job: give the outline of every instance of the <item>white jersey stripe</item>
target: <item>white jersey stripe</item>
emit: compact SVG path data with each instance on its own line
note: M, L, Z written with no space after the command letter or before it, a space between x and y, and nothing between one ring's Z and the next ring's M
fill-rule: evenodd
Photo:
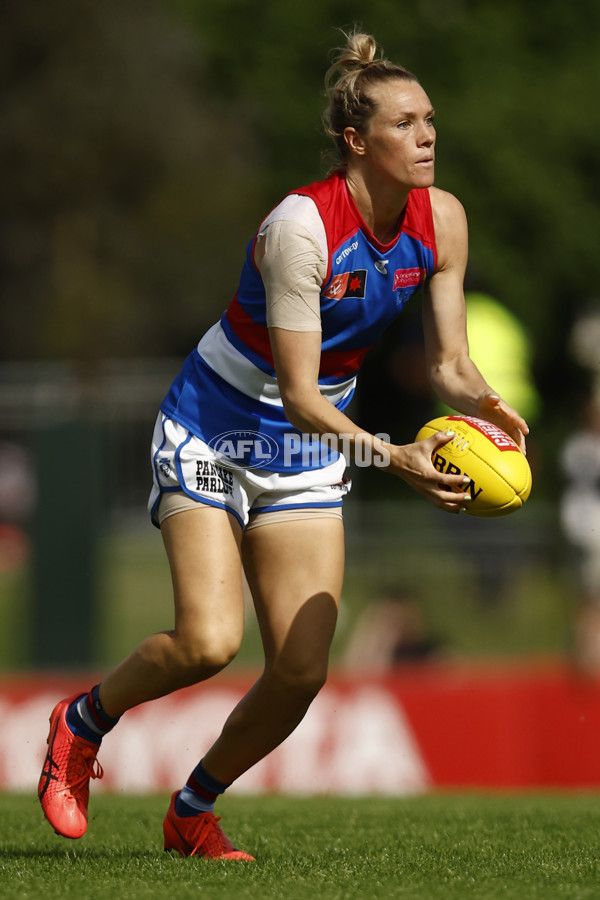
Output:
M230 343L220 323L216 322L206 333L197 346L197 350L202 359L212 370L229 384L244 394L262 402L279 407L283 406L277 380L260 369ZM332 385L319 385L320 391L332 404L337 405L354 391L357 378L354 376L346 381Z

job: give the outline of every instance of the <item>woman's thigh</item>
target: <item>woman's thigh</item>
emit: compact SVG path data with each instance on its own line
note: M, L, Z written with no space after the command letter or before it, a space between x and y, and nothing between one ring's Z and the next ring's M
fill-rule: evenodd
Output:
M200 635L205 642L225 632L241 636L243 630L244 608L242 570L240 550L241 526L231 514L223 510L198 503L196 508L177 513L163 520L161 531L170 566L174 592L175 614L175 634Z

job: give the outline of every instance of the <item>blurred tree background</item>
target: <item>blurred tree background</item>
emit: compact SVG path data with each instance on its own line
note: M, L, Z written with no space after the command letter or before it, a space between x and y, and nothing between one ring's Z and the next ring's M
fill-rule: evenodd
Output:
M319 178L326 170L322 152L328 147L319 122L324 105L323 78L331 49L340 43L339 29L359 22L381 42L387 55L417 72L438 111L438 185L455 193L464 202L470 222L470 284L495 296L520 318L534 343L534 374L546 406L539 436L551 444L560 437L583 375L568 355L565 337L579 312L596 299L600 224L600 114L595 91L600 83L600 6L593 0L534 0L526 5L514 0L418 0L403 5L389 0L304 0L303 4L271 0L258 4L240 0L55 0L5 1L1 9L3 97L0 160L4 174L1 263L0 352L4 359L63 359L91 361L108 357L186 355L202 331L215 320L232 295L245 244L262 215L291 187Z
M523 328L540 405L529 444L537 499L553 502L560 493L557 454L574 422L576 404L600 369L600 336L597 332L600 214L600 5L594 0L566 4L561 0L410 0L343 0L103 0L6 0L0 5L1 79L0 164L4 173L0 222L0 361L42 383L50 370L58 386L53 408L68 407L69 372L82 382L104 372L103 431L78 431L89 451L86 464L111 471L111 490L123 500L130 484L138 486L127 507L142 510L150 474L144 461L156 406L179 361L222 312L235 290L246 243L267 211L286 191L325 175L328 145L320 121L325 102L323 79L333 48L344 42L338 30L359 24L376 36L387 56L417 73L438 112L437 185L458 195L471 223L467 287L481 298L492 295ZM528 597L508 607L504 646L513 645L520 615L524 650L552 618L547 602L553 591L556 626L544 647L560 638L567 590L555 576L555 544L547 541L548 506L529 504L517 526L496 527L434 520L414 501L425 524L412 536L420 549L437 528L441 547L461 536L487 541L485 553L463 550L474 567L497 572L496 589L530 539L535 565L523 562L518 590L510 579L502 589L507 597ZM415 303L367 358L354 413L360 424L407 442L436 406L423 377L419 311ZM464 609L464 556L449 553L442 567L422 560L418 551L413 560L415 585L425 569L443 578L448 630L470 650L484 647L483 631L463 636L477 604ZM140 594L140 578L151 572L145 606L159 577L145 563L124 567L119 589L110 566L98 616L125 609L123 597ZM90 547L103 531L93 513L98 501L91 486L83 497L84 475L71 472L82 506L61 507L63 520L88 521ZM40 428L10 378L3 389L0 410L11 409L18 440ZM45 460L46 484L63 462L59 438L68 441L68 413L63 432L39 432L37 460ZM6 639L0 658L19 660L15 631L1 616L20 616L11 582L0 597L0 618ZM361 470L356 494L407 498L405 486ZM40 503L38 548L46 546L64 496L59 489ZM349 504L350 544L360 535L374 538L373 564L380 568L381 534L360 528L364 511ZM570 340L575 324L586 347L587 367L576 360ZM390 531L389 569L379 573L388 580L396 573L398 536ZM368 597L358 574L347 581L359 605ZM427 587L437 616L440 590L435 581ZM499 622L483 620L491 649ZM138 610L140 636L146 633L147 608ZM43 410L48 396L39 390L29 394ZM96 433L102 434L103 462L95 457ZM455 588L448 590L450 565L456 565ZM156 626L163 622L162 581ZM118 441L130 420L127 449ZM407 512L406 538L417 520ZM80 413L92 395L83 393L78 400ZM70 547L56 571L66 572ZM105 662L110 651L96 649L96 658ZM92 549L80 566L91 570ZM118 388L127 362L126 388ZM360 542L353 561L366 552Z
M0 158L4 175L1 251L0 353L4 359L64 359L90 362L108 357L184 356L232 297L245 242L264 213L286 190L324 175L327 144L319 122L324 104L323 77L332 48L340 43L339 29L359 22L381 42L387 55L417 72L438 110L438 185L457 194L469 216L471 250L468 283L495 296L520 318L534 344L534 374L546 406L538 437L551 448L561 437L583 374L568 355L565 337L581 309L596 301L600 223L600 114L595 91L600 81L600 6L594 1L533 0L526 5L514 0L421 0L401 5L391 0L304 0L303 4L271 0L258 4L240 0L55 0L5 1L1 9L3 101Z

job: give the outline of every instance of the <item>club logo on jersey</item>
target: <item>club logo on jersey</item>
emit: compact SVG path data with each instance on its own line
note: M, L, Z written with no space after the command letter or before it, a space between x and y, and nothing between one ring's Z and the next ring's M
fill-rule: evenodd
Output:
M360 269L352 272L335 275L327 289L324 293L324 296L330 299L340 300L349 297L364 299L365 295L367 276L367 269Z
M170 477L171 471L171 466L170 461L167 457L163 457L158 461L158 465L161 471L166 478Z
M425 269L416 268L399 269L394 272L393 291L418 286L426 280L427 273Z

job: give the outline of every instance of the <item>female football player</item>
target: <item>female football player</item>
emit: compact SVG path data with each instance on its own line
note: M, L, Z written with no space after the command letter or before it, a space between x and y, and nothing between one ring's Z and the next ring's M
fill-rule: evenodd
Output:
M439 508L456 514L470 502L462 476L441 474L431 464L432 453L451 438L442 432L420 443L397 445L364 431L346 413L364 354L415 293L422 289L427 363L431 383L441 399L459 412L488 419L510 433L524 449L525 421L494 393L470 359L466 336L463 285L467 256L467 224L462 206L453 196L433 186L436 136L432 103L414 74L380 56L373 36L353 32L328 75L329 105L325 120L338 157L327 179L291 192L266 217L249 245L236 295L223 316L198 343L163 401L154 436L151 516L162 532L174 584L174 629L150 636L92 690L60 702L52 712L47 754L38 789L44 813L57 832L76 839L86 831L89 779L103 774L95 757L103 737L130 708L213 676L233 659L241 643L244 618L242 568L247 576L261 630L265 660L263 673L227 719L220 735L172 799L164 823L164 847L182 854L250 861L251 855L233 848L212 812L216 798L233 782L275 748L296 728L325 680L342 587L344 544L341 506L348 487L343 453L372 459L389 476L398 476Z

